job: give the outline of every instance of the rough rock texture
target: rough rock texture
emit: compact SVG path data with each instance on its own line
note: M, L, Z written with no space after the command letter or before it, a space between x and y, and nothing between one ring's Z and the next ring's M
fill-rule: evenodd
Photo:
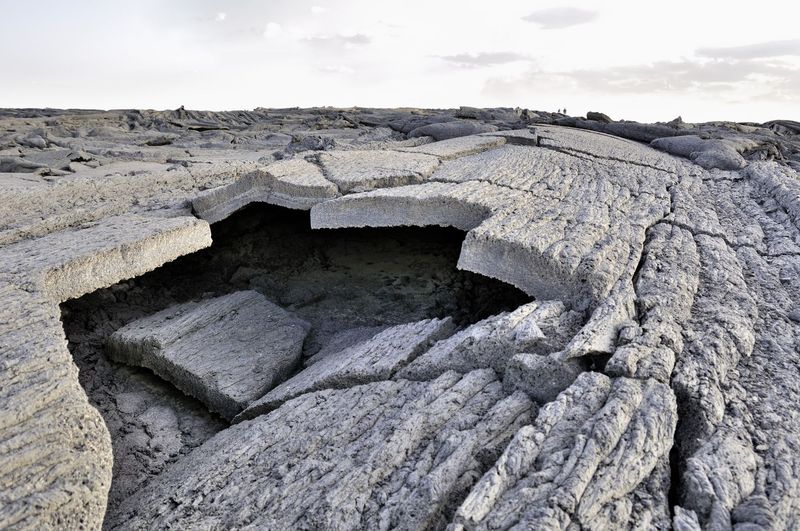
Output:
M100 416L88 403L78 383L77 370L71 360L60 324L57 304L40 294L28 292L0 281L0 359L3 382L0 391L3 407L0 419L0 528L98 528L102 522L106 503L105 497L111 482L111 441Z
M188 394L202 401L212 410L230 419L287 377L299 362L305 337L311 325L272 303L255 291L244 291L200 302L192 302L172 307L145 318L133 322L118 330L109 338L108 349L113 360L149 368Z
M340 192L356 192L378 188L420 183L433 172L439 164L439 159L433 156L421 153L382 151L343 151L318 154L319 163L325 176L339 187Z
M345 388L360 384L390 379L398 370L406 365L438 339L451 333L453 327L449 319L432 319L389 328L364 341L333 354L324 355L322 359L276 387L254 402L238 416L236 420L250 419L269 411L291 398L313 391L332 388Z
M490 367L502 375L510 358L517 352L535 352L543 354L560 350L580 325L580 315L567 310L559 300L529 303L510 313L494 316L472 325L452 336L437 343L399 372L397 377L413 379L431 379L449 370L455 370L463 373L477 368Z
M241 112L0 110L0 299L0 398L0 528L108 528L495 529L794 529L800 524L800 132L796 121L638 124L592 113L585 119L523 109L453 109L259 109ZM312 324L303 363L252 418L227 426L171 385L129 367L118 369L98 348L115 329L180 301L205 299L248 288L278 294L272 299ZM451 326L460 309L434 305L435 286L401 300L377 280L393 262L333 240L340 229L433 225L465 231L456 267L514 285L532 297ZM149 289L149 311L127 309L139 284L114 284L211 245L208 221L220 227L251 202L309 211L313 246L333 246L362 265L344 267L326 252L309 252L297 263L282 255L288 248L261 236L236 241L226 252L242 264L209 259L183 262L197 271L163 270L162 275L199 280L181 299L164 278ZM64 305L74 365L59 320L58 303L111 285L89 297L97 303L82 316L82 304ZM391 243L396 261L412 260L410 278L428 266L424 257L404 258L402 246ZM112 467L116 488L106 511ZM79 377L104 419L88 402Z
M449 121L445 122L425 125L413 129L408 133L409 137L430 136L437 140L444 140L452 138L493 131L498 129L491 125L466 121Z
M401 151L416 153L422 153L436 156L443 160L447 160L469 155L497 147L505 143L505 138L501 136L490 137L484 136L470 135L444 140L410 148L401 149Z
M456 529L507 529L516 526L521 528L563 529L576 524L582 528L609 529L624 526L653 529L668 529L670 513L665 505L665 478L650 484L641 485L658 467L669 451L677 420L675 401L669 386L648 380L611 379L591 371L580 376L572 386L543 408L533 423L520 429L497 461L472 490L455 514Z
M385 328L434 316L451 316L462 326L503 311L511 310L530 299L508 285L454 268L463 235L453 229L415 228L326 231L311 231L306 212L256 204L212 226L213 246L179 259L145 275L125 281L60 305L64 328L89 403L100 411L113 440L114 463L107 514L115 514L118 505L229 424L202 404L146 369L114 362L104 346L112 333L129 323L180 303L207 299L252 288L313 325L302 349L306 364L370 338Z
M219 434L162 477L158 485L127 501L108 527L130 529L157 527L250 527L272 529L326 529L391 528L421 529L446 525L460 496L469 489L518 428L531 420L536 408L522 392L506 397L491 370L482 370L462 376L451 372L431 382L384 382L307 394L288 402L274 412L237 425ZM253 504L242 504L243 499L253 500Z
M321 169L316 165L300 158L277 161L262 169L258 169L242 177L233 183L212 189L195 198L192 202L193 211L201 218L211 223L224 219L236 211L253 202L263 202L291 208L310 209L313 204L339 195L336 185L324 178Z

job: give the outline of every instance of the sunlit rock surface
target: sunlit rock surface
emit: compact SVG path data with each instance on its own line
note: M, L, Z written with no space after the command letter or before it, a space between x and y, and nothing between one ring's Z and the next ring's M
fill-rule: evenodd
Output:
M212 113L211 112L0 110L0 399L0 528L20 529L264 528L269 529L790 529L800 527L800 125L789 120L757 124L639 124L592 113L588 119L517 109L480 110L294 109ZM166 303L137 322L141 333L104 354L108 368L124 349L139 350L166 327L171 338L135 362L155 369L152 397L110 384L91 390L120 415L102 418L80 384L59 316L59 304L103 288L110 304L120 283L211 245L211 226L259 202L307 212L312 229L446 225L465 232L457 267L514 285L530 297L524 305L460 326L447 315L375 328L351 326L311 352L305 324L276 306L273 313L298 326L296 335L269 334L279 326L269 306L202 298L189 304L203 315L188 326L172 326L186 308ZM126 335L100 308L87 323L112 343ZM232 389L223 376L248 392L232 406L218 402L220 388ZM109 505L109 488L119 473L128 487ZM155 355L176 361L170 373L151 361ZM112 441L106 422L127 418L110 432L128 434ZM80 349L86 338L69 336L70 349ZM261 354L281 351L280 364Z

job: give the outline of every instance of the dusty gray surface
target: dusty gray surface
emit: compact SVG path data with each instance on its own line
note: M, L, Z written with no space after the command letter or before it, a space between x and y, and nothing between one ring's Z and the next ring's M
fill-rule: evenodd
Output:
M441 529L791 529L800 526L800 158L800 125L787 119L761 124L621 123L599 113L583 119L523 109L455 110L284 109L221 113L185 111L0 111L0 215L2 411L0 415L0 527L27 528L202 528ZM165 380L112 362L101 346L116 329L176 304L230 293L252 288L311 324L301 365L290 381L306 382L252 419L229 426ZM459 329L405 340L403 329L450 318ZM263 204L294 210L310 227L288 232ZM379 232L368 246L358 233L412 225L422 232ZM466 231L452 249L453 234L431 225Z
M199 399L213 411L230 420L291 374L300 361L304 341L311 325L274 304L256 291L243 291L207 300L180 304L128 324L111 335L106 348L112 360L148 368L186 393Z
M378 333L369 339L324 357L292 378L285 381L256 400L238 416L236 420L252 419L273 409L290 399L312 391L334 388L345 388L370 382L388 380L401 369L430 347L436 341L451 334L454 327L450 318L427 320L391 327Z

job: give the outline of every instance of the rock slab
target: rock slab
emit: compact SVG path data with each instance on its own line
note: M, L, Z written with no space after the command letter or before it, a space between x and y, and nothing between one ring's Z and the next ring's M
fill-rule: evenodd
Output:
M186 393L199 399L211 409L230 420L248 405L285 379L299 362L305 337L310 329L309 324L272 303L255 291L243 291L200 302L191 302L175 306L131 323L116 331L109 339L107 349L114 360L148 368Z
M369 339L327 356L276 387L252 404L237 417L237 421L252 418L271 410L290 399L309 392L331 388L345 388L360 384L388 379L436 341L451 334L454 329L451 318L444 319L430 319L394 326L378 333Z

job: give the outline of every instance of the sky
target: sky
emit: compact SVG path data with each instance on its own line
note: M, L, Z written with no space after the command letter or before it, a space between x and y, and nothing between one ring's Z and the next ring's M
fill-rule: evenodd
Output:
M76 0L0 1L0 47L0 107L125 108L225 110L299 106L372 107L518 107L548 111L564 109L575 116L598 110L618 119L665 122L681 115L685 121L731 120L761 122L779 118L800 120L800 2L687 1L647 2L636 0L515 1L357 0L239 0Z

